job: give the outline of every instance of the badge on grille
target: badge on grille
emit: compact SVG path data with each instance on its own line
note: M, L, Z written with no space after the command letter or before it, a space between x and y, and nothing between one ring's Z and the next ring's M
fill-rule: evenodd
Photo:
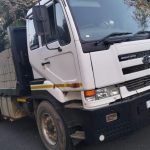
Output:
M150 56L145 56L142 61L144 64L150 64Z

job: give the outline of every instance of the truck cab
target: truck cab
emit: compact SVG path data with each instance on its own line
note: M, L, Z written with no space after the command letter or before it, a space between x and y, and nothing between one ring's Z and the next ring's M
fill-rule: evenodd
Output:
M38 34L36 24L34 18L35 15L32 16L32 8L27 15L34 19L27 19L28 52L35 79L44 78L42 85L31 85L33 91L36 90L46 90L52 95L61 103L74 110L82 108L81 118L83 132L79 130L80 132L76 131L73 137L85 138L88 142L103 141L121 134L131 131L139 126L141 123L145 124L150 121L148 117L150 105L149 97L150 81L150 51L149 26L150 20L149 16L150 12L150 5L147 0L141 1L131 1L123 0L119 1L97 0L62 0L58 1L41 1L40 5L47 7L48 14L47 20L49 23L50 28L49 34L45 33L45 38L42 34ZM32 43L36 40L36 46ZM78 134L81 132L85 134Z
M142 2L118 1L114 2L93 0L95 1L88 1L82 0L78 1L72 0L64 1L42 1L41 4L47 7L49 18L50 33L46 35L46 41L44 35L37 35L34 27L34 23L32 13L32 8L28 13L29 19L27 19L27 26L28 46L30 62L33 69L35 79L45 78L45 84L54 84L62 94L66 91L77 98L81 100L85 109L95 109L108 106L112 103L148 90L149 88L149 62L144 62L147 58L149 61L149 45L150 47L149 38L149 3L146 1ZM66 96L59 101L64 103L72 99L65 99ZM146 12L142 14L144 10ZM51 49L50 51L47 47Z

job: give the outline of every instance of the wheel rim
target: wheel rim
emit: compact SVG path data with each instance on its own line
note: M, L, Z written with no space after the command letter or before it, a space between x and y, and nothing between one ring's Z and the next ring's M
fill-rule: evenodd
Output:
M57 129L55 125L55 121L54 120L50 114L44 113L46 114L43 114L41 119L42 127L42 131L46 139L49 144L54 146L55 145L57 144L58 137L57 133Z

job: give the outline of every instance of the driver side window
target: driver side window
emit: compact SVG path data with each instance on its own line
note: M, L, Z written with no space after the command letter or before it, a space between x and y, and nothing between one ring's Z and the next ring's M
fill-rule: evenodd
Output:
M34 26L33 20L31 18L29 21L29 45L31 50L35 50L35 49L39 48L39 42L38 35L36 33Z
M66 19L64 13L60 4L61 3L57 3L55 6L56 16L56 28L58 33L58 37L59 39L60 45L65 45L69 44L71 40L70 37L69 31Z

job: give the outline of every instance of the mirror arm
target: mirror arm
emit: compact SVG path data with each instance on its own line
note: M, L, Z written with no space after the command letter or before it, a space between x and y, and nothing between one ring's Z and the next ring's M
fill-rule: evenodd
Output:
M57 51L62 52L62 48L61 47L53 48L49 48L46 42L46 48L49 50L59 50Z
M62 52L62 48L60 47L58 47L58 51L61 52Z

